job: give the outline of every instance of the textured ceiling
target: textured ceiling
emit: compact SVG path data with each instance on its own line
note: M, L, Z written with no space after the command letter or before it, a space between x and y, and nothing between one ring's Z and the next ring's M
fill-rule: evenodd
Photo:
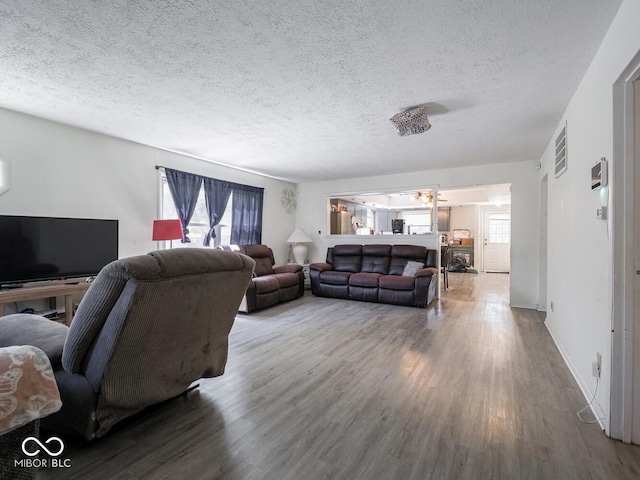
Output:
M204 159L294 181L321 180L534 159L539 159L572 95L585 72L622 0L399 0L395 1L335 0L263 1L109 0L73 2L66 0L0 0L0 106L146 144L193 155ZM426 133L400 138L388 119L402 108L428 103L432 128Z

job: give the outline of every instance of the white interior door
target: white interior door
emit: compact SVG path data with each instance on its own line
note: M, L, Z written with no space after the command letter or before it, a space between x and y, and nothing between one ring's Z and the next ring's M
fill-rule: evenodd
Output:
M506 209L500 210L488 210L484 211L483 220L483 231L484 235L483 244L483 267L485 272L510 272L510 233L511 227L510 214L510 210Z

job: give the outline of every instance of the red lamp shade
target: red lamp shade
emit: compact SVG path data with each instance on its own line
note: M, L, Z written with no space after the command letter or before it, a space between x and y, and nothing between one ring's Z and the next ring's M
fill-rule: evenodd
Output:
M180 239L183 239L183 234L181 221L176 219L177 220L154 220L153 227L153 235L152 240L157 241Z

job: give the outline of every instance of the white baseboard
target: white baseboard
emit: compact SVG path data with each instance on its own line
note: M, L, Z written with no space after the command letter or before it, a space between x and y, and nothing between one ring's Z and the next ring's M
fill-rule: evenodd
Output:
M594 397L594 392L590 390L587 384L578 372L578 370L560 341L557 339L549 328L547 322L544 323L546 327L570 371L580 388L587 403ZM600 426L605 432L607 431L604 422L607 416L598 402L597 398L594 398L590 406L592 413Z
M511 303L510 306L510 307L517 308L530 309L537 310L537 305L518 304Z

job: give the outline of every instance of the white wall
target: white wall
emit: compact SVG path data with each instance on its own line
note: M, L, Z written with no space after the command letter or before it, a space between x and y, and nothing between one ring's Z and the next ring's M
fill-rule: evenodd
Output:
M512 183L512 243L511 305L536 308L538 303L539 237L538 232L539 222L538 218L539 196L538 175L533 161L495 165L489 165L455 169L435 170L374 177L365 177L328 182L315 182L298 184L299 207L296 213L296 223L313 238L314 243L309 245L309 255L312 261L324 261L327 247L337 243L354 243L367 236L347 238L326 235L326 195L346 192L371 191L396 188L409 189L439 184L441 188L503 183ZM438 237L434 236L406 236L402 238L403 243L423 240L415 237L434 237L423 241L435 244ZM377 237L376 241L386 243L400 243L394 238L393 242L384 237Z
M288 251L287 238L295 228L295 215L286 213L281 204L282 189L295 188L293 184L209 163L198 159L153 148L7 110L0 109L0 154L10 165L10 190L0 196L0 213L7 214L118 219L120 228L119 253L121 257L147 253L157 248L157 244L151 240L152 221L157 218L158 194L157 165L264 188L263 243L272 247L278 264L285 263Z
M575 93L556 131L567 121L568 170L558 179L554 178L554 138L549 144L543 155L540 179L548 172L548 287L547 326L586 395L590 398L597 384L592 376L592 364L598 352L602 354L602 374L596 400L598 413L607 417L604 422L607 427L610 408L612 301L611 295L612 275L612 249L610 221L597 220L595 213L598 206L609 205L610 194L609 187L596 192L590 190L590 169L603 156L613 163L617 160L612 154L613 97L612 86L625 67L640 49L640 31L637 24L640 17L640 1L626 0L622 5L589 69ZM549 308L552 301L555 309Z
M450 222L450 228L448 232L444 232L449 234L449 238L453 238L453 232L457 229L469 230L472 238L477 239L478 237L478 207L474 205L469 205L465 206L459 206L451 207ZM476 241L476 247L478 244Z
M450 227L448 231L444 232L448 234L448 240L454 239L454 230L469 230L470 236L474 241L473 245L474 249L474 256L473 267L481 272L483 258L482 253L483 243L480 238L479 217L480 206L474 205L466 205L464 206L453 206L450 210Z

